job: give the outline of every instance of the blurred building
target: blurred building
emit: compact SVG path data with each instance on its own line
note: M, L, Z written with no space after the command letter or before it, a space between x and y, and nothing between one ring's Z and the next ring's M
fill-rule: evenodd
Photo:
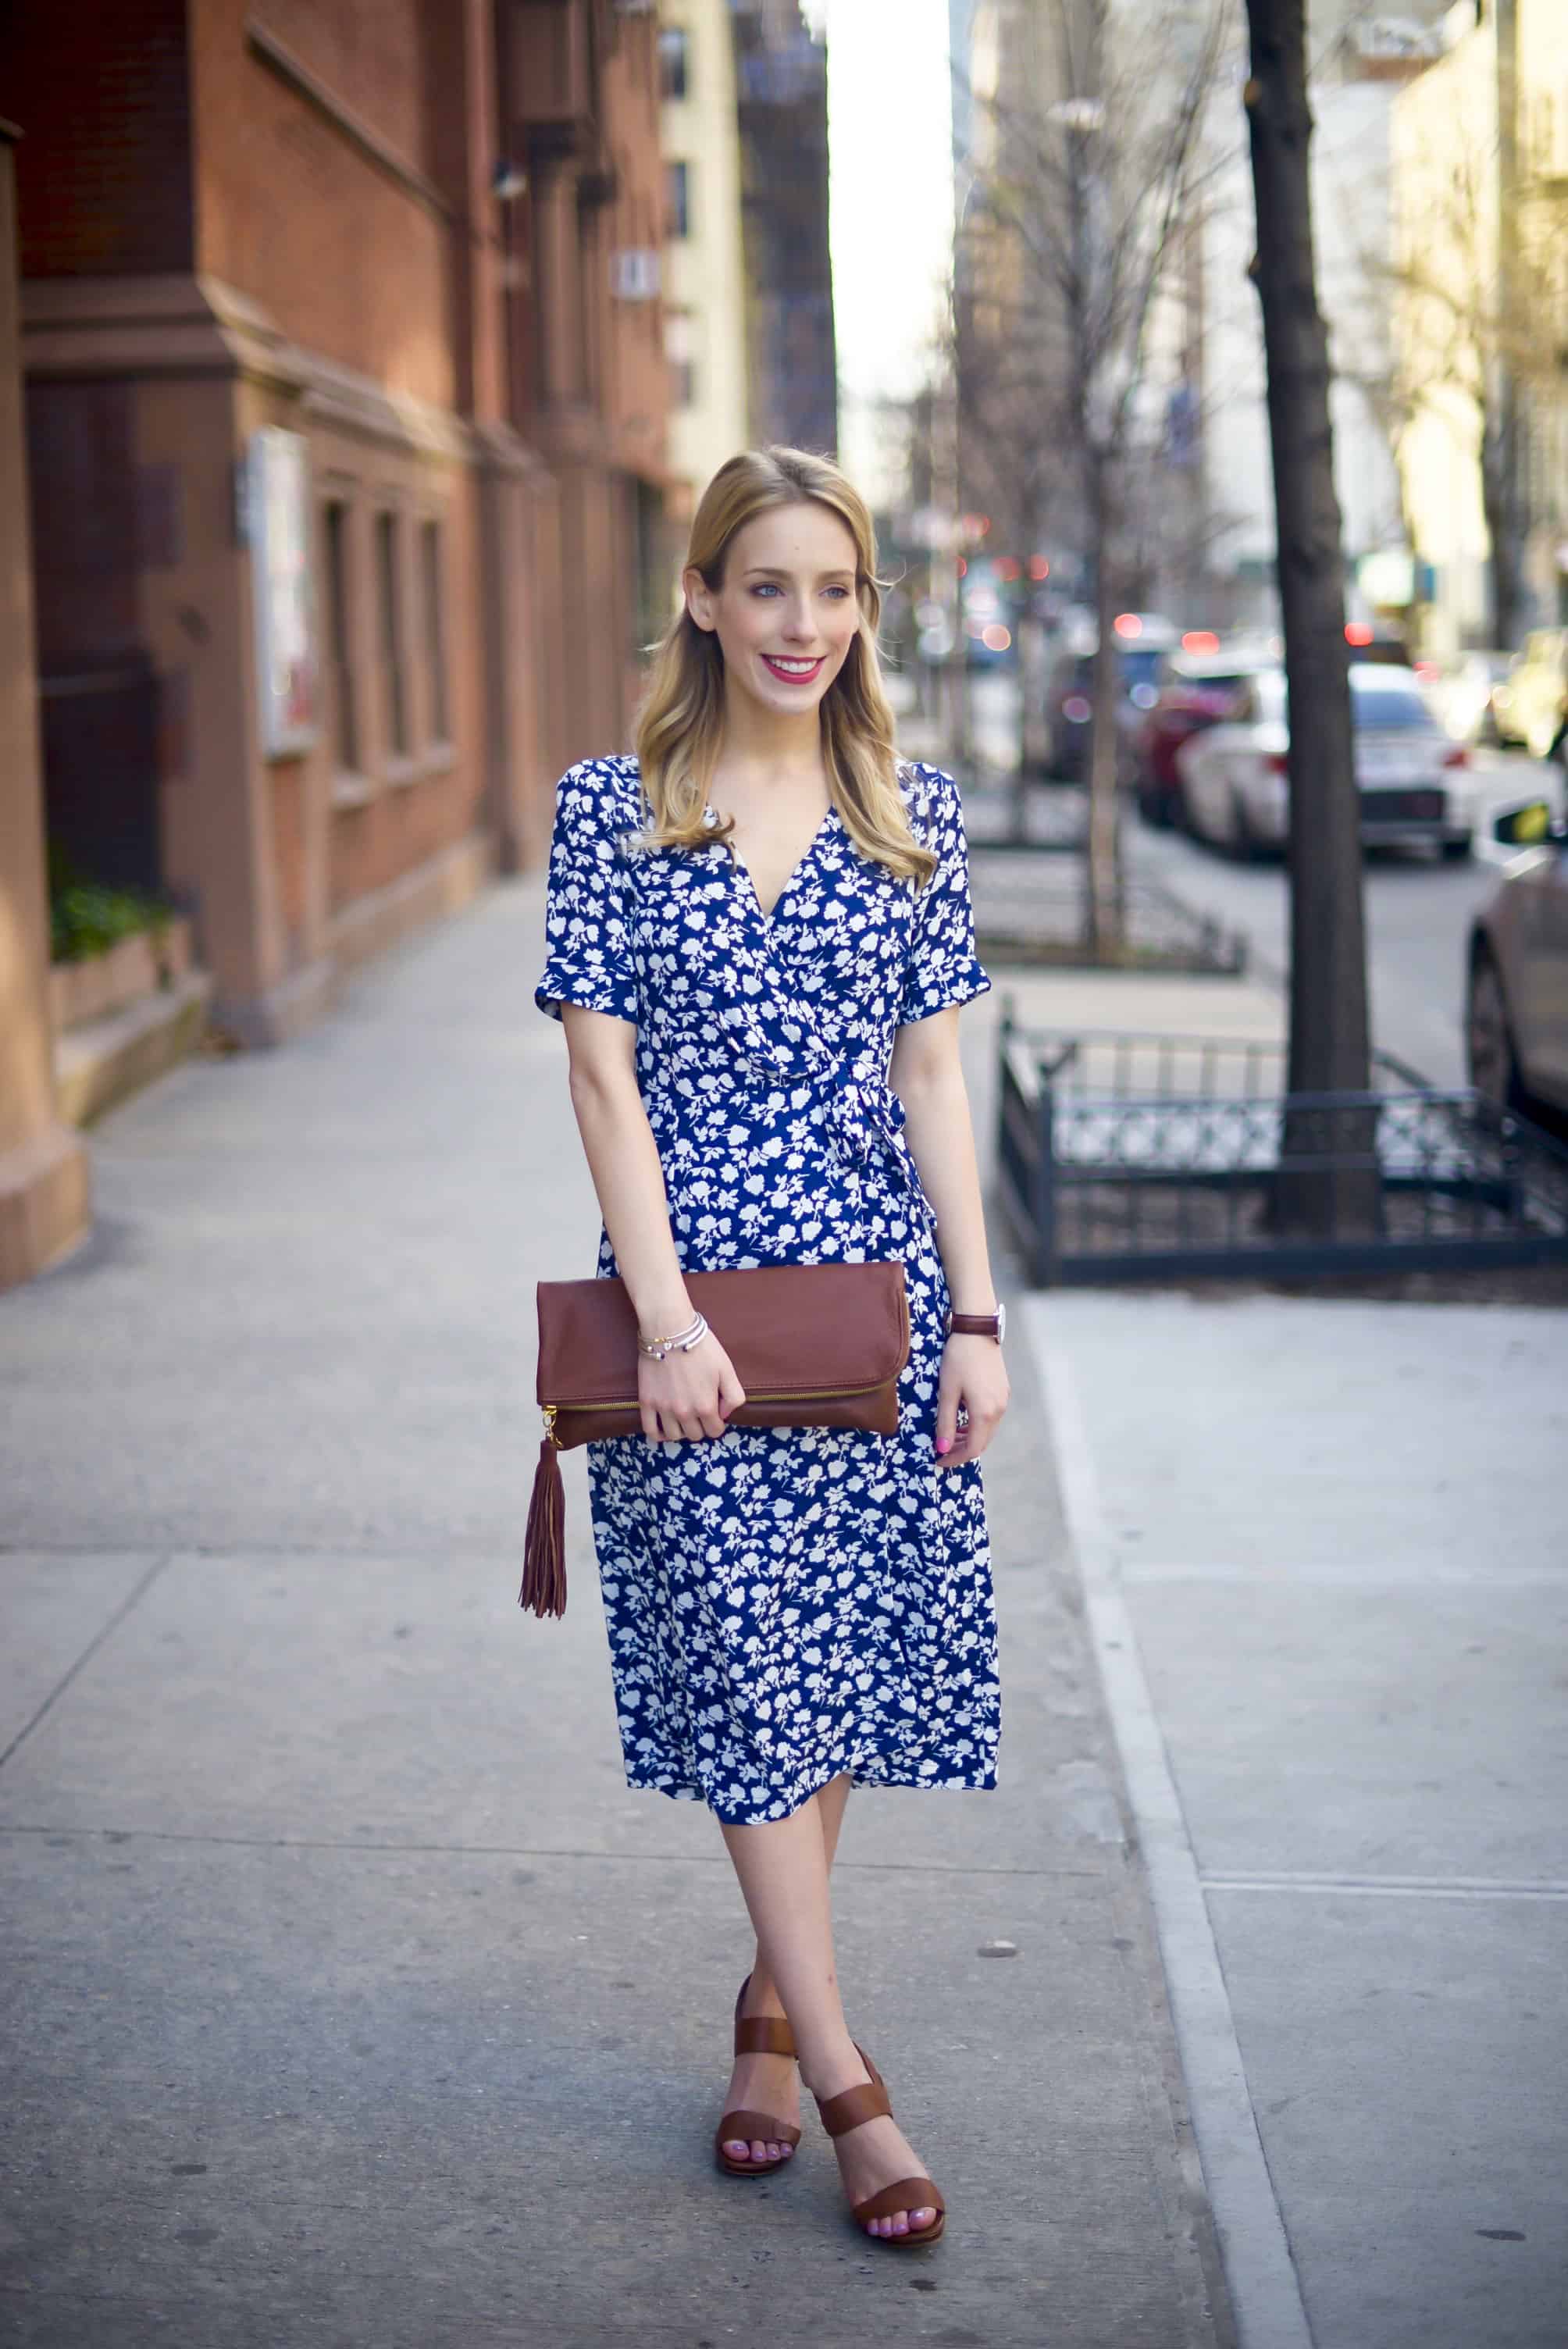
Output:
M1483 645L1510 650L1528 627L1568 624L1568 115L1562 8L1553 0L1467 0L1446 18L1444 54L1398 97L1395 122L1395 196L1398 260L1396 317L1405 418L1399 459L1412 540L1431 586L1422 621L1425 647L1439 654Z
M47 833L94 877L163 889L191 914L219 1022L246 1042L283 1039L319 1014L346 967L470 894L490 870L537 863L547 845L553 778L572 758L625 740L642 641L665 575L667 369L658 292L665 199L655 14L645 0L113 0L103 7L15 10L0 44L15 147L38 692ZM0 510L8 577L26 570L18 504ZM5 790L27 790L26 764L5 742ZM0 869L6 896L36 883Z
M807 29L798 0L730 0L738 82L751 425L755 439L834 454L838 437L837 371L830 251L826 47Z
M734 38L728 0L664 0L658 38L663 98L662 130L667 188L665 226L665 335L670 374L669 457L673 502L688 513L716 469L749 440L746 282L741 219L741 155Z
M1441 44L1435 24L1448 0L1407 0L1386 14L1367 10L1363 0L1320 0L1309 21L1309 96L1314 125L1310 166L1318 304L1329 337L1334 466L1351 613L1369 616L1406 539L1395 453L1398 429L1398 392L1393 339L1391 147L1393 114L1401 90L1429 65ZM1234 95L1227 89L1216 109L1212 144L1216 161L1202 227L1205 447L1214 622L1277 626L1274 500L1260 305L1247 272L1257 237L1250 157L1235 144ZM1363 564L1372 594L1359 585Z

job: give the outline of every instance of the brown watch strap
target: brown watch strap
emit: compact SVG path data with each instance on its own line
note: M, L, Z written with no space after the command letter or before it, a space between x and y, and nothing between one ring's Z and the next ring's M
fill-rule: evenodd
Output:
M973 1335L989 1337L1000 1342L1002 1332L1002 1318L1000 1314L984 1315L971 1315L950 1313L948 1320L948 1334Z

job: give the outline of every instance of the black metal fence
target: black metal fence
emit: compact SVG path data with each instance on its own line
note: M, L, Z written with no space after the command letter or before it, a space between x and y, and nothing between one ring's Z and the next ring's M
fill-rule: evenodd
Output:
M1522 1119L1499 1113L1469 1090L1436 1091L1390 1055L1375 1055L1376 1090L1364 1093L1288 1094L1282 1046L1211 1037L1025 1030L1005 1008L1000 1035L997 1151L999 1187L1035 1284L1044 1286L1219 1275L1285 1278L1568 1263L1568 1151ZM1347 1198L1355 1211L1326 1229L1301 1212L1303 1201Z
M1084 944L1086 876L1080 868L1043 854L1013 854L990 846L973 849L970 863L979 952L994 960L1056 967L1083 967L1088 962ZM1195 909L1161 883L1127 875L1121 889L1122 943L1116 956L1101 957L1102 966L1239 978L1246 968L1247 942L1243 934Z

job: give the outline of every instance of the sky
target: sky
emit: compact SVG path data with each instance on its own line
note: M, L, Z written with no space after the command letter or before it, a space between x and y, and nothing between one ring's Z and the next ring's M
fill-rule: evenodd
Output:
M878 400L908 396L920 383L941 315L942 293L950 267L953 214L947 0L808 0L806 14L827 31L829 61L830 216L841 397L841 455L847 471L876 505L894 492Z

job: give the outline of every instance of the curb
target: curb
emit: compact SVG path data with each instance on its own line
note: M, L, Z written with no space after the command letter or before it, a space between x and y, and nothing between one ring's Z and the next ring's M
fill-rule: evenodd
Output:
M1204 1894L1130 1618L1119 1584L1078 1393L1069 1361L1047 1328L1048 1299L1026 1299L1022 1315L1043 1387L1065 1517L1084 1599L1086 1621L1116 1740L1148 1878L1180 2058L1241 2349L1312 2349L1312 2337L1298 2279L1258 2129Z

